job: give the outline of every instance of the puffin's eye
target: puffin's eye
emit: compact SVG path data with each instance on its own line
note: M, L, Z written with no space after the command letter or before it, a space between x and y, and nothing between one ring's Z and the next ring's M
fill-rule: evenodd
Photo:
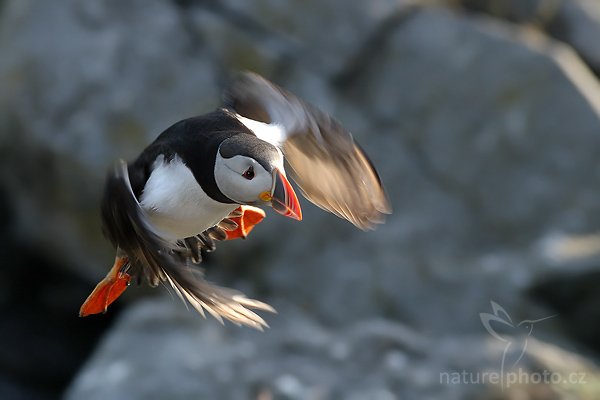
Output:
M241 175L245 178L249 180L251 180L253 179L255 175L254 170L252 166L251 166Z

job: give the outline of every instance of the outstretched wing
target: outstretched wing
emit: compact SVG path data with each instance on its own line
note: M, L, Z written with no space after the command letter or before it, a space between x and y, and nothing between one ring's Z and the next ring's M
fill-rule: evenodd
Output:
M257 136L281 148L290 169L290 175L298 185L306 198L323 209L349 221L359 228L365 230L372 229L375 224L383 222L385 214L391 213L391 207L378 174L368 157L353 139L352 135L335 119L279 87L253 73L242 73L224 94L224 107L233 110L244 118L263 122L282 129L266 129L262 134L258 129L253 130Z
M108 176L102 204L103 229L109 240L127 254L131 263L130 273L147 279L150 284L155 286L162 281L168 282L180 298L190 304L203 315L205 310L222 322L223 318L238 324L242 324L262 330L268 324L251 309L274 312L273 308L267 304L246 297L240 292L230 289L216 286L205 280L201 269L191 265L190 259L199 262L200 248L214 249L214 239L219 240L224 236L222 228L229 224L228 220L223 221L222 225L195 237L187 239L182 243L172 243L162 239L159 232L149 223L144 211L134 195L130 182L126 163L121 160L113 172Z

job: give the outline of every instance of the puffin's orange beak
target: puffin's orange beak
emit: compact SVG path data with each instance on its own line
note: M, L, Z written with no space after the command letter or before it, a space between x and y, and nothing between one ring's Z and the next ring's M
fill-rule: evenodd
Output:
M277 169L274 169L273 174L273 180L274 184L271 196L271 205L274 210L282 215L298 220L302 220L302 214L300 205L297 197L291 185L283 173Z

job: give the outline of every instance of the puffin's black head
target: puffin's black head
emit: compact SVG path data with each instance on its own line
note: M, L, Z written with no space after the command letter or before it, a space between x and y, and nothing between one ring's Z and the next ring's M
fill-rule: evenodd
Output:
M227 197L238 204L255 205L271 205L274 210L283 215L301 220L301 209L296 195L285 175L283 160L283 156L280 150L271 144L251 135L241 134L224 140L219 147L216 157L214 175L219 190Z

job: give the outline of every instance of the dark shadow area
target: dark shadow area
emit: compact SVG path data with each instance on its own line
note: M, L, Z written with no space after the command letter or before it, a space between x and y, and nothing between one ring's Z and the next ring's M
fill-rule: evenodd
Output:
M77 276L70 275L39 253L35 246L18 242L11 233L11 213L4 191L0 190L0 256L2 267L0 271L0 317L1 321L0 340L0 398L13 400L22 399L51 399L59 397L80 367L93 350L97 342L119 313L119 304L112 306L110 314L80 320L76 306L81 303L91 289L90 283Z
M554 274L531 288L530 292L534 298L548 305L557 312L564 321L566 330L575 340L586 345L600 355L600 296L598 289L600 282L600 272L593 270L587 273L568 273Z

